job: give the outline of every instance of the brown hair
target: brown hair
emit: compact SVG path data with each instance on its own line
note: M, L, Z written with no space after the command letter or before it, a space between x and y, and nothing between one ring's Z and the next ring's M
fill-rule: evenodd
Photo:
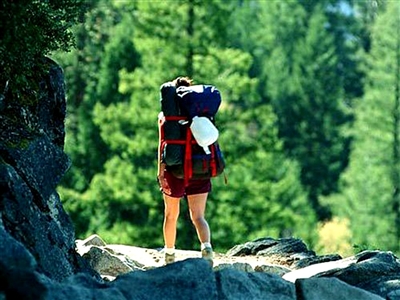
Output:
M177 78L173 80L173 84L174 83L176 87L185 86L191 86L193 82L193 80L188 77L177 77Z

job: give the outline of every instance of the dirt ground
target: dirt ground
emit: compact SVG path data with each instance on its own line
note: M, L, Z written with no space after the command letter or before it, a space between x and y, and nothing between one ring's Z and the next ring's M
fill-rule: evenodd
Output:
M155 249L151 249L138 247L134 246L118 245L107 245L105 248L112 251L116 254L121 254L126 256L135 261L148 268L160 267L164 265L164 255L162 251ZM231 257L224 254L218 253L214 253L214 267L217 267L218 265L225 264L246 263L250 265L253 269L260 265L273 264L269 258L257 256ZM176 261L184 260L190 258L201 258L201 251L186 250L182 250L176 249Z

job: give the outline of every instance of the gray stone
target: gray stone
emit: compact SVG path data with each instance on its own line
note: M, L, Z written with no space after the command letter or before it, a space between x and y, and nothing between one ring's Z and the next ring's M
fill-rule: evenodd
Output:
M302 260L316 257L315 252L308 250L308 249L304 242L299 239L293 238L287 238L275 239L268 237L262 238L240 245L237 245L229 250L227 253L228 256L240 256L253 255L269 257L272 262L287 266L291 266Z
M27 269L21 268L15 268L1 264L0 265L0 270L1 289L4 293L7 299L41 300L46 298L48 290L48 286L42 282L39 273Z
M253 272L254 270L251 265L247 263L237 262L235 263L223 263L216 266L212 269L215 271L221 270L226 268L230 268L241 271L246 272Z
M311 265L301 269L294 270L288 273L283 276L284 279L294 283L297 279L304 278L309 278L314 276L318 276L322 274L333 274L334 272L348 267L357 262L353 256L348 258L337 261L327 262L316 264Z
M299 269L283 275L283 278L292 282L299 278L322 277L335 277L351 285L381 296L384 298L392 291L400 289L400 263L397 257L390 252L378 251L365 251L352 257L340 260L311 265L302 269Z
M189 259L148 271L138 271L119 276L111 285L118 290L129 299L159 299L168 300L191 299L205 299L209 300L216 299L224 299L219 297L216 290L217 284L213 271L207 262L202 259L199 258L195 259Z
M398 290L391 291L391 292L387 294L387 298L385 299L390 300L400 300L400 289L396 289Z
M215 273L217 282L218 298L219 300L228 299L258 299L291 300L296 300L295 292L295 288L293 284L284 280L280 277L273 274L254 272L248 273L226 268Z
M336 278L312 278L308 279L300 279L295 282L296 290L297 300L362 300L383 300L384 298L379 297L379 296L358 288L354 287L343 282Z
M294 269L299 269L304 268L311 265L316 264L333 261L337 261L343 258L340 255L336 254L330 254L332 255L313 256L301 259L295 263L294 264L292 267Z
M61 281L78 272L90 272L93 276L97 275L80 256L75 250L75 235L73 225L69 217L64 210L55 188L71 163L63 150L65 132L64 123L66 109L63 72L59 66L49 60L45 60L49 67L49 73L42 78L38 78L38 91L26 91L32 98L14 99L10 93L5 94L5 107L0 113L0 206L2 225L7 233L26 247L27 251L33 256L37 264L37 271L47 275L56 280Z
M88 261L90 266L100 274L105 275L115 276L133 271L134 269L124 262L118 257L101 248L96 246L92 246L89 251L82 256Z
M90 236L89 237L79 243L83 246L106 246L106 244L103 239L99 236L95 234Z
M286 254L305 253L309 251L307 247L303 241L299 239L291 238L286 238L282 239L279 239L277 244L271 246L262 250L256 252L258 253L255 254L263 256L273 255L280 254L278 255Z
M275 239L268 237L264 238L257 239L253 241L238 245L235 246L229 250L225 253L229 256L238 256L255 255L260 251L275 245L278 244L279 241Z
M281 276L291 271L290 269L282 266L276 265L259 265L254 268L254 271L258 272L262 272L275 274Z
M6 232L3 226L2 220L0 217L0 263L7 267L20 269L24 269L34 271L37 266L35 259L22 243L13 238L8 232Z
M40 209L48 211L49 209L47 201L54 192L57 185L70 166L70 161L68 157L59 146L53 144L50 138L44 134L40 136L32 136L25 142L27 147L21 148L9 148L4 149L2 155L5 161L14 168L24 181L28 184L30 189L35 196L35 203Z
M390 291L400 288L399 279L400 281L400 261L391 252L379 251L364 251L354 256L356 263L342 269L329 271L318 274L318 276L331 277L335 277L349 284L366 290L379 295L385 298Z

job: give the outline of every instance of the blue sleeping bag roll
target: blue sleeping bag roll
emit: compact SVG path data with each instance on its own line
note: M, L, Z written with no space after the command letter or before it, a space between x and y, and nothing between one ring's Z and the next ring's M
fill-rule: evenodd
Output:
M171 82L165 82L160 88L161 100L160 98L161 105L161 109L165 116L180 116L181 114L176 94L176 89L175 85ZM164 149L162 156L162 160L169 166L173 166L180 165L183 163L184 147L185 146L181 145L167 144ZM185 133L184 126L180 125L177 121L166 121L164 124L164 136L166 140L171 139L176 140L185 138Z
M210 118L212 120L217 112L221 103L221 95L219 91L215 86L209 85L194 85L192 86L181 86L176 89L177 96L182 115L188 116L191 119L196 116L202 116Z

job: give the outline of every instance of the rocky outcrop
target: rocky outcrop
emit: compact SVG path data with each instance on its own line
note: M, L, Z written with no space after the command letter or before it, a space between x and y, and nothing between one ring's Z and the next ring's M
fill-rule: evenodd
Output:
M163 266L163 257L159 250L123 245L107 245L98 235L83 241L76 241L72 222L62 206L55 188L71 163L63 151L64 138L65 96L62 70L51 61L45 60L49 71L37 81L37 90L25 90L18 94L4 93L0 97L0 299L64 300L75 299L123 300L134 299L269 299L287 300L373 299L400 299L400 262L391 252L375 251L365 251L353 257L343 259L338 255L318 256L299 239L283 239L263 238L236 246L226 253L216 255L213 269L202 259L198 251L177 251L177 262L167 266Z
M0 112L0 188L1 192L0 207L0 228L4 236L9 235L8 239L2 239L1 243L13 239L28 250L36 263L35 269L40 272L57 281L61 281L78 272L85 271L92 272L85 262L75 251L75 235L72 222L62 207L59 197L55 190L57 185L70 165L67 155L63 152L64 138L64 121L66 108L63 71L50 60L46 60L49 70L47 74L37 82L38 91L26 91L15 94L10 93L3 95L2 108ZM0 255L3 259L3 252Z
M274 287L280 287L272 299L396 299L400 291L400 260L390 252L380 251L365 251L351 257L343 258L337 255L318 256L305 245L301 240L293 238L278 239L268 238L261 238L232 248L226 254L216 253L214 261L213 275L217 282L216 286L218 297L222 297L230 291L229 297L221 299L234 299L234 292L246 291L251 299L269 299L264 297L272 297ZM99 237L94 235L83 241L77 241L78 250L103 277L111 280L121 274L138 271L148 271L157 268L163 268L163 255L158 249L147 249L133 246L117 245L108 245ZM200 252L177 250L177 261L186 262L201 257ZM115 272L122 265L128 267L127 261L133 262L129 271ZM102 252L102 257L86 255L96 248L98 253ZM226 281L222 284L218 284L222 278ZM113 264L114 268L103 268ZM226 282L227 278L232 282Z

